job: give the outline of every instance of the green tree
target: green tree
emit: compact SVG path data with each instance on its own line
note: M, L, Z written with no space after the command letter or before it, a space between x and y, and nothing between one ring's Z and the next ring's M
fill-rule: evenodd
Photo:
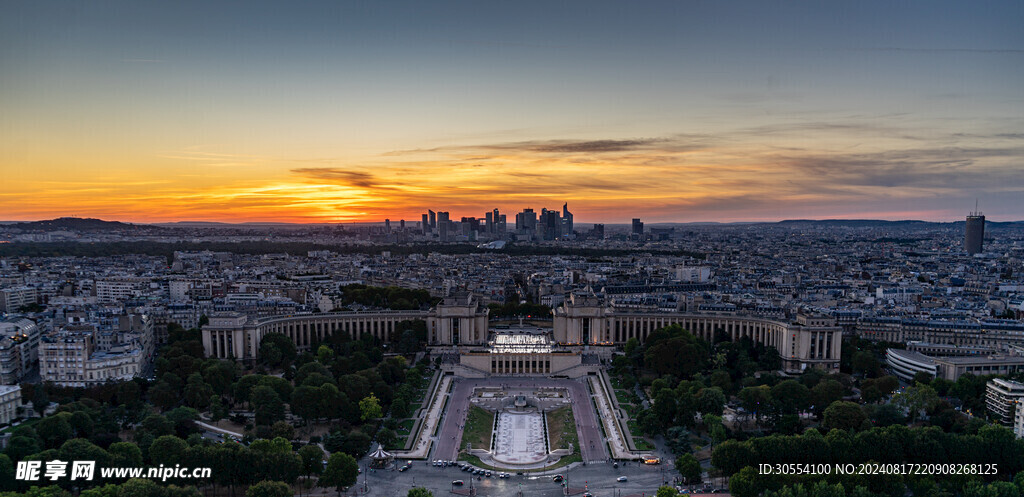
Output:
M811 390L811 398L815 408L815 412L819 415L830 405L834 402L842 399L845 389L841 383L835 380L829 379L818 382Z
M660 431L673 424L676 415L677 407L675 392L671 389L666 388L660 391L654 400L654 405L652 411L656 420L658 421L658 427Z
M74 438L64 443L59 449L58 454L61 460L70 461L85 461L89 460L94 461L100 466L108 466L109 456L108 452L98 446L87 440L82 438Z
M356 483L358 475L358 466L356 460L351 455L344 453L333 453L328 460L328 464L319 480L321 486L328 487L335 487L340 495L343 489L351 486Z
M234 363L227 361L210 361L208 366L202 370L202 375L206 383L219 395L229 394L231 385L238 376L238 366Z
M128 442L115 442L108 447L107 451L110 456L110 465L113 467L140 467L143 463L142 453L138 445Z
M279 395L273 388L263 385L253 387L251 401L255 414L255 422L259 425L270 425L277 421L283 420L285 416L285 406Z
M15 490L16 487L15 482L15 468L14 464L8 455L4 454L0 454L0 491L4 491Z
M382 417L382 409L378 398L373 394L371 394L359 401L359 407L362 421L365 421Z
M173 435L166 435L155 439L149 448L148 452L151 463L155 465L163 464L172 467L176 464L180 464L188 448L187 442Z
M698 461L692 454L683 454L676 459L675 464L676 469L687 484L699 483L701 480L702 470Z
M655 497L674 497L678 496L678 492L674 488L667 486L660 486L657 491Z
M714 443L722 443L728 437L721 417L719 416L709 414L703 417L703 421L706 428Z
M880 369L880 364L872 351L858 351L853 354L852 361L852 368L855 373L859 373L868 376L877 376L877 373Z
M732 495L738 497L756 497L763 492L762 481L757 472L754 468L748 466L743 468L731 476L729 480L729 490Z
M196 409L204 409L210 404L210 398L213 394L213 390L204 380L200 373L192 373L188 377L184 392L185 404Z
M743 408L757 417L759 417L767 410L771 407L773 401L770 388L766 385L754 387L748 387L741 389L738 395Z
M423 487L416 487L409 490L406 497L434 497L430 491Z
M89 438L93 433L95 424L91 416L84 411L74 411L68 421L73 429L75 437Z
M212 421L216 422L227 417L228 413L228 409L225 405L220 395L211 395L209 406L210 417Z
M697 396L698 410L702 415L716 415L720 416L723 412L724 406L726 402L726 397L722 388L716 387L702 388Z
M732 440L727 440L714 448L711 459L711 464L725 474L730 475L738 473L742 468L758 463L756 456L749 443Z
M131 497L146 496L161 497L165 495L165 490L152 480L146 479L131 479L126 481L119 486L117 497Z
M774 404L777 410L782 414L795 414L806 409L809 405L811 394L809 388L793 379L780 382L771 388L771 395L774 400Z
M46 448L57 448L73 436L73 430L69 421L71 414L66 412L56 414L46 417L35 425L35 429Z
M43 415L50 402L44 384L39 384L34 388L32 398L33 408L39 415Z
M827 429L839 429L844 430L860 428L867 418L862 408L856 403L845 401L835 401L824 410L824 418L822 426Z
M282 438L286 440L291 440L295 438L295 430L293 426L285 421L277 421L271 427L271 436L277 438Z
M147 431L155 437L173 434L175 428L174 423L167 419L165 416L157 414L151 414L142 420L142 428Z
M330 378L333 382L333 377L329 369L322 363L315 361L310 361L300 366L295 375L295 385L305 385L308 378L315 373L327 378ZM309 385L312 386L320 386L318 385Z
M27 456L37 453L43 450L42 441L30 427L22 427L32 432L23 432L19 434L20 428L13 433L5 450L6 454L16 461L22 460Z
M245 494L246 497L292 497L293 493L290 487L285 483L277 481L272 481L264 480L248 488Z
M265 454L289 454L293 451L290 442L283 438L275 438L271 440L261 439L253 441L250 445L251 450Z
M290 364L296 359L297 355L296 347L292 340L285 335L280 333L268 333L262 338L257 356L260 361L272 368L282 367Z
M385 449L393 450L397 449L398 439L394 431L383 427L377 435L377 441L384 446Z
M169 409L177 404L180 398L180 391L165 381L162 380L148 390L149 398L152 404L163 410Z
M360 458L368 452L371 442L371 436L360 430L353 430L344 437L344 440L341 446L343 451L351 455L356 458Z
M325 345L321 345L317 350L317 361L322 364L327 365L332 363L334 358L334 351L329 347Z
M322 463L324 456L323 450L319 446L312 444L303 446L299 449L298 454L302 462L303 472L306 476L314 475L318 475L322 473L324 468Z
M307 422L312 421L318 418L324 417L321 405L321 390L315 387L302 385L294 390L292 397L290 407L293 414L300 417Z
M678 325L672 325L651 333L645 343L643 355L644 365L660 375L672 375L678 378L688 379L706 367L709 361L709 345L703 340L696 337ZM682 356L688 360L679 360Z
M908 410L912 422L915 422L921 410L931 410L938 404L939 398L934 389L930 386L918 383L893 396L893 403L898 406Z
M199 419L199 415L198 411L192 408L182 406L171 410L166 413L167 420L173 424L175 433L181 438L185 438L198 431L195 421Z

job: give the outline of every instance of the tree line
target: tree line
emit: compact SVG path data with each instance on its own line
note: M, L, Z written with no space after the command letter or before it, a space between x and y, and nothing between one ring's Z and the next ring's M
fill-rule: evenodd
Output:
M859 464L864 463L897 464L909 463L924 464L963 464L996 465L998 475L928 475L931 479L945 485L948 491L958 492L969 482L1006 478L1024 468L1024 440L1016 439L1009 429L995 425L983 425L974 433L948 433L937 427L912 428L902 425L884 427L855 432L834 428L824 435L817 429L810 428L800 435L773 435L745 440L727 440L716 446L712 454L711 464L725 475L731 475L730 490L739 497L753 497L767 490L778 490L784 486L823 480L831 484L840 483L849 491L861 485L873 493L902 496L908 485L922 478L896 475L815 475L800 476L759 474L758 464Z

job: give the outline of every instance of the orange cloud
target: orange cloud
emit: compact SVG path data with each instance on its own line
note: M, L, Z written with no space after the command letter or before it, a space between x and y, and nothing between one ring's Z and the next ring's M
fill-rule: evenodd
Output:
M286 157L189 149L133 158L151 164L145 168L99 168L96 156L80 167L46 166L60 175L41 176L27 171L9 177L10 188L0 195L0 204L8 219L34 219L71 215L144 222L182 220L318 222L378 221L384 218L416 220L428 209L450 211L454 217L477 215L496 207L511 215L524 208L558 208L567 201L579 220L622 221L638 216L656 220L763 220L790 217L882 216L937 212L933 210L879 208L876 213L862 208L880 201L913 201L953 195L965 188L981 188L1012 193L1024 190L1024 177L1015 162L1024 152L1017 137L990 138L986 147L952 146L949 140L904 139L902 149L890 141L871 150L859 146L858 140L877 131L853 125L812 126L757 127L716 136L688 134L649 138L528 140L385 152L358 158ZM820 129L819 139L811 149L804 134L809 129Z

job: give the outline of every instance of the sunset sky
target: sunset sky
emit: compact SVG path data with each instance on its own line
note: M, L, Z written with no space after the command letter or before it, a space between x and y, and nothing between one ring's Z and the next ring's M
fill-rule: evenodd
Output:
M32 0L0 2L0 220L32 220L74 215L140 223L184 220L318 222L417 220L426 209L450 211L453 217L478 216L495 207L511 215L525 207L558 208L567 201L578 222L751 221L802 218L845 218L957 220L978 204L990 220L1024 220L1024 1L664 1L471 1L189 2Z

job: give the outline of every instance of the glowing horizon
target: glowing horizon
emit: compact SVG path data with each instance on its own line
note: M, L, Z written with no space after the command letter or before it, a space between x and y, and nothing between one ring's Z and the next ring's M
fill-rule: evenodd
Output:
M450 211L455 219L499 208L511 221L522 208L559 208L567 201L578 222L721 222L814 219L962 220L977 199L990 220L1024 220L1024 44L1022 3L994 2L984 9L952 2L929 3L928 9L882 2L815 6L656 2L626 7L617 3L492 5L400 2L385 7L328 2L289 7L274 3L141 5L130 1L70 8L64 3L43 1L0 5L0 172L0 221L36 220L70 216L148 223L182 221L253 222L416 222L427 209Z

